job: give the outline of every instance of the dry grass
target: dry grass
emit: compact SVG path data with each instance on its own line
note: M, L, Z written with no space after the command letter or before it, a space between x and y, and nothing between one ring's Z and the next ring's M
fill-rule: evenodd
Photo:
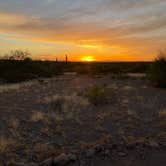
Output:
M38 153L41 152L46 152L53 149L54 148L50 145L41 143L37 143L34 147L34 151Z
M126 112L129 117L133 117L137 118L138 117L136 112L133 110L127 109Z
M20 84L13 84L11 85L1 85L0 88L0 93L1 93L8 92L6 93L16 91L20 89Z
M93 104L94 105L100 105L109 103L112 98L114 90L112 88L104 86L94 86L87 90L87 93L84 95L88 98L89 102Z
M96 146L110 143L111 138L112 140L112 135L107 133L105 133L101 136L102 137L97 140L92 142L86 142L80 141L79 144L80 144L80 148L85 150L86 149L90 149L96 147Z
M166 129L166 110L161 110L160 112L159 110L157 121L157 125L159 128Z
M18 139L19 135L19 125L20 123L18 119L11 119L9 123L9 130L12 136L17 137Z
M166 110L162 110L161 112L160 110L158 117L161 118L166 118Z
M166 129L166 119L159 119L157 126L162 129Z
M88 100L74 93L70 95L54 95L50 97L46 97L44 100L45 103L49 104L50 107L49 112L45 113L43 113L38 111L34 111L30 119L31 122L38 122L40 121L47 124L54 123L60 124L61 123L65 120L68 120L73 119L79 123L81 123L77 115L79 115L79 113L89 106L89 104Z
M125 86L124 85L123 90L128 91L134 90L135 88L131 86Z
M77 115L79 115L80 111L82 111L86 108L87 108L89 104L88 100L80 96L75 95L77 94L72 94L70 95L62 95L64 96L58 95L54 95L50 97L45 98L45 102L50 105L50 111L46 113L45 113L38 111L34 111L30 119L31 122L38 122L40 121L48 124L53 122L58 124L64 121L65 120L74 119L79 122L80 121Z
M157 135L157 140L159 140L163 142L165 142L166 138L166 132L162 132Z
M39 160L43 160L52 156L55 156L61 153L61 150L59 149L54 148L52 145L45 144L43 143L38 143L34 146L33 150L37 155L38 153L38 158Z
M13 145L15 145L15 142L11 139L3 137L0 137L0 154L8 152Z
M111 112L103 112L101 113L96 115L97 120L100 121L104 121L106 117L107 117L111 116Z
M37 111L35 113L34 111L31 117L31 121L33 122L37 122L45 120L46 117L44 113Z
M10 122L10 128L11 128L15 130L17 130L19 126L19 120L17 119L11 119Z
M50 111L56 115L54 116L57 121L61 121L65 119L76 119L79 112L80 111L84 110L89 104L88 100L85 99L85 98L75 95L77 94L73 94L71 95L57 96L53 98L52 102L50 104Z
M147 141L145 138L146 137L137 137L130 135L127 136L123 135L123 140L124 140L126 144L140 143L143 143Z

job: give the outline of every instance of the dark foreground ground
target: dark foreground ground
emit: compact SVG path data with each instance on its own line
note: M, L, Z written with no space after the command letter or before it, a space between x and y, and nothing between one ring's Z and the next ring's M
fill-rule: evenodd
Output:
M10 85L4 85L0 86L0 165L20 165L17 163L40 163L48 158L55 157L63 153L68 154L74 154L71 159L76 161L69 165L101 166L105 165L126 166L140 166L144 165L157 166L166 166L166 90L154 88L144 79L136 78L118 79L113 78L109 75L103 76L75 76L67 75L65 76L60 76L56 78L40 80L25 83ZM89 101L85 94L95 85L111 89L109 100L105 103L99 103L95 105Z
M83 159L78 162L73 163L75 164L69 164L72 166L81 166L79 165L88 166L149 166L165 166L166 162L166 156L165 151L164 149L160 149L156 150L156 149L147 150L143 149L147 152L144 152L144 154L143 158L141 154L138 150L137 153L135 148L134 150L128 151L128 153L124 156L118 156L118 154L114 155L116 154L111 153L108 155L95 155L94 157L90 158Z

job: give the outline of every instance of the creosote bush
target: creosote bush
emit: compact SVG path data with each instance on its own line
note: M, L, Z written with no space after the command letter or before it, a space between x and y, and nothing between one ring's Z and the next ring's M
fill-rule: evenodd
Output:
M166 88L166 52L160 52L158 56L158 59L157 57L151 66L149 77L153 84L158 87Z
M76 110L74 109L81 107L79 106L84 106L88 105L87 101L84 99L74 94L70 94L72 95L64 95L60 96L60 95L53 96L52 100L50 104L51 108L55 111L64 112L69 110L71 111Z
M76 94L72 94L67 96L66 95L58 96L60 95L54 96L53 96L51 101L50 102L50 111L52 118L54 115L56 119L71 119L76 118L76 117L79 113L79 111L83 111L84 110L88 107L89 103L88 100L82 97L76 95Z
M97 105L106 104L111 100L113 93L113 89L109 87L101 86L93 86L95 87L91 87L88 91L85 96L88 98L89 102L93 104L93 105Z

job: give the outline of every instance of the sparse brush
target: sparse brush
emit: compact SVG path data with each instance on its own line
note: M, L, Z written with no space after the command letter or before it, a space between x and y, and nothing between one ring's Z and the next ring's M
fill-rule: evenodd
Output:
M66 110L66 111L70 110L71 111L76 109L76 107L78 108L83 107L88 105L88 101L85 99L81 97L76 95L77 94L72 94L70 95L58 96L54 97L50 104L52 110L53 109L55 111L57 111L62 112Z
M63 108L65 101L65 97L60 96L56 96L56 98L53 98L53 102L52 100L50 104L51 110L54 110L55 112L55 110L60 112L64 109Z
M41 112L37 111L33 113L31 117L31 121L34 122L43 121L45 118L45 114Z
M87 91L87 92L85 96L87 97L90 102L91 103L95 105L105 104L109 103L110 99L111 100L113 93L113 89L108 87L102 86L95 86L91 88Z
M58 95L51 97L50 97L49 101L47 98L47 102L48 100L50 106L50 110L48 114L47 115L49 118L50 119L55 122L59 122L59 123L65 120L74 119L79 121L79 115L80 111L86 110L85 109L89 104L88 100L74 93L70 95Z
M163 129L166 129L166 110L161 110L158 114L157 122L157 126Z
M14 118L10 120L8 126L9 124L9 131L12 136L16 138L20 137L19 136L19 125L20 123L18 119L14 119Z
M12 146L16 143L12 140L4 137L0 137L0 154L8 152L9 149L10 151L11 146Z
M159 112L159 118L166 118L166 110L163 110Z
M19 126L19 120L18 119L14 119L14 118L10 120L10 122L9 127L15 130L17 130Z
M149 78L153 83L156 86L166 88L166 52L160 52L160 55L159 53L158 58L156 58L151 67L149 74Z

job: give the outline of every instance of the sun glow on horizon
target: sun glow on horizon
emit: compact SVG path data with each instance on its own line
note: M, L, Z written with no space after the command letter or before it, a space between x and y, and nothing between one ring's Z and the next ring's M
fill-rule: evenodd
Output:
M90 56L86 56L81 59L81 60L85 62L91 62L95 61L94 57Z

